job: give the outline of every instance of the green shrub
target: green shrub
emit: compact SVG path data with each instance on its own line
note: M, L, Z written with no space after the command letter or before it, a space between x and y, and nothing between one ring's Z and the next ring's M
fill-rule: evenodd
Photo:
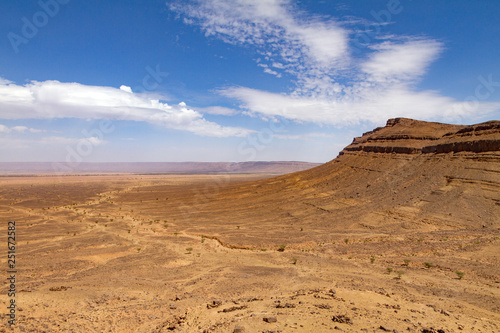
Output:
M464 272L458 270L455 272L457 275L459 280L463 279L463 278L465 274Z

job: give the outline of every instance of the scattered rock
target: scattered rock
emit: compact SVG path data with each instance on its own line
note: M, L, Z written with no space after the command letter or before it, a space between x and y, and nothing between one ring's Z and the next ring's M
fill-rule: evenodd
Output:
M381 326L380 324L379 329L387 332L392 332L393 330L386 327L382 325Z
M264 321L268 323L272 323L277 322L277 318L275 317L263 317L263 321Z
M276 308L295 308L296 306L297 305L289 303L281 304L283 303L278 303L276 306Z
M450 313L444 310L441 310L441 314L444 314L446 316L450 316Z
M315 307L322 309L331 309L331 306L327 304L314 304Z
M61 286L59 287L53 287L49 288L49 291L65 291L72 288L72 287Z
M222 305L222 300L218 299L214 300L210 303L207 304L207 308L210 309L218 307Z
M242 306L237 306L224 309L222 311L218 311L219 313L222 312L226 313L235 311L245 309L248 307L245 305Z
M423 328L421 332L424 333L446 333L445 330L441 329L427 328Z
M348 317L345 315L334 315L332 319L332 321L340 323L353 324L352 320Z

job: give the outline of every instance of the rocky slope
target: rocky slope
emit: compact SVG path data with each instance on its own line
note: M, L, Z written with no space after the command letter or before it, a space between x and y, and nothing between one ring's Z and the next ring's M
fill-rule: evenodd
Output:
M304 244L312 237L328 239L330 234L336 232L357 232L370 230L385 233L407 231L453 230L483 228L500 229L500 121L495 121L469 126L450 125L399 118L389 120L386 126L365 134L343 150L338 158L315 168L253 183L224 186L218 184L192 192L177 193L178 201L169 203L163 208L171 214L176 211L180 219L199 221L204 232L213 230L222 241L235 246L259 246L271 240L276 245L283 243ZM252 237L252 230L257 230L265 224L268 237L262 238ZM250 230L246 233L237 232L232 222L236 218ZM316 229L314 236L299 230ZM202 231L192 223L192 231Z

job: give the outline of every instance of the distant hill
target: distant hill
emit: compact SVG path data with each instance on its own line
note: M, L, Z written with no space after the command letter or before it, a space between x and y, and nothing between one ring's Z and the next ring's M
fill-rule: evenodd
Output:
M282 174L305 170L321 165L314 163L291 161L287 161L269 162L259 161L257 162L241 162L237 163L225 162L149 162L127 163L84 163L74 164L42 162L0 162L0 174L8 175L19 174L51 174L55 173L76 174L99 173L137 173L141 174L162 173L176 173L189 174L212 173L261 173Z

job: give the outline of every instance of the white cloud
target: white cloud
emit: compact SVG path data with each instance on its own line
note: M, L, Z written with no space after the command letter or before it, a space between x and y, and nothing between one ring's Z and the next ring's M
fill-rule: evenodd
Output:
M132 93L132 91L131 87L123 85L121 87L120 85L120 90L127 92Z
M196 107L194 108L195 110L205 114L220 115L228 116L232 116L237 114L240 113L239 111L234 109L225 107L217 106L214 106L210 107L206 107L202 108Z
M251 44L260 48L262 54L272 58L278 58L285 62L295 64L299 61L307 60L309 64L315 67L330 68L343 65L348 48L348 32L332 20L326 21L318 19L312 19L304 20L294 13L293 6L289 0L206 0L194 2L178 1L170 4L170 9L179 13L185 14L190 20L184 22L188 24L197 24L201 26L207 36L215 36L229 43L236 44Z
M310 122L320 124L328 124L340 126L356 125L363 121L367 121L378 124L390 118L399 117L405 117L423 119L432 119L455 120L473 115L479 117L500 109L500 103L475 103L459 102L432 91L416 92L410 91L406 86L395 86L385 91L378 90L377 87L361 89L352 89L360 94L348 94L337 99L326 96L316 96L312 97L296 95L277 94L264 91L241 87L232 88L221 91L225 96L237 99L241 101L250 114L259 114L265 118L282 117L299 122Z
M9 133L11 131L7 126L0 124L0 133Z
M281 76L281 74L275 71L270 69L271 68L266 68L264 69L264 73L265 73L277 76L279 79Z
M372 47L375 51L371 55L369 60L362 64L361 68L363 72L369 75L369 80L373 80L379 82L412 80L418 78L424 74L432 61L434 61L442 50L442 44L433 40L428 40L420 39L418 40L410 40L404 43L398 43L386 42Z
M416 84L428 70L429 66L440 54L444 48L443 43L427 38L414 38L406 36L383 35L377 36L367 46L365 58L354 58L349 47L349 36L355 32L342 28L349 24L341 25L332 18L306 16L289 0L198 0L194 1L177 1L170 5L171 9L189 18L189 24L199 25L207 36L214 36L228 43L253 46L263 56L255 61L267 73L278 76L282 70L295 78L296 87L291 93L279 94L243 87L231 87L220 90L222 95L241 101L241 109L246 109L248 114L270 118L278 116L301 122L311 122L320 124L351 125L366 121L379 124L392 117L407 117L425 120L446 120L473 119L500 110L500 103L482 101L475 103L461 102L434 91L417 91Z
M40 119L61 118L108 119L143 121L173 129L189 131L199 135L220 137L239 136L245 136L253 131L236 127L224 127L204 119L202 114L187 107L185 103L172 106L142 94L132 93L128 87L118 89L110 87L84 85L76 83L64 83L57 81L47 81L41 82L33 81L23 86L14 84L0 84L0 119Z
M45 130L35 129L33 128L29 128L25 126L15 126L10 128L4 125L0 124L0 133L9 133L13 131L23 133L27 131L28 131L32 133L38 133L45 132Z
M28 127L24 126L15 126L11 128L12 130L23 133L24 132L28 130Z

